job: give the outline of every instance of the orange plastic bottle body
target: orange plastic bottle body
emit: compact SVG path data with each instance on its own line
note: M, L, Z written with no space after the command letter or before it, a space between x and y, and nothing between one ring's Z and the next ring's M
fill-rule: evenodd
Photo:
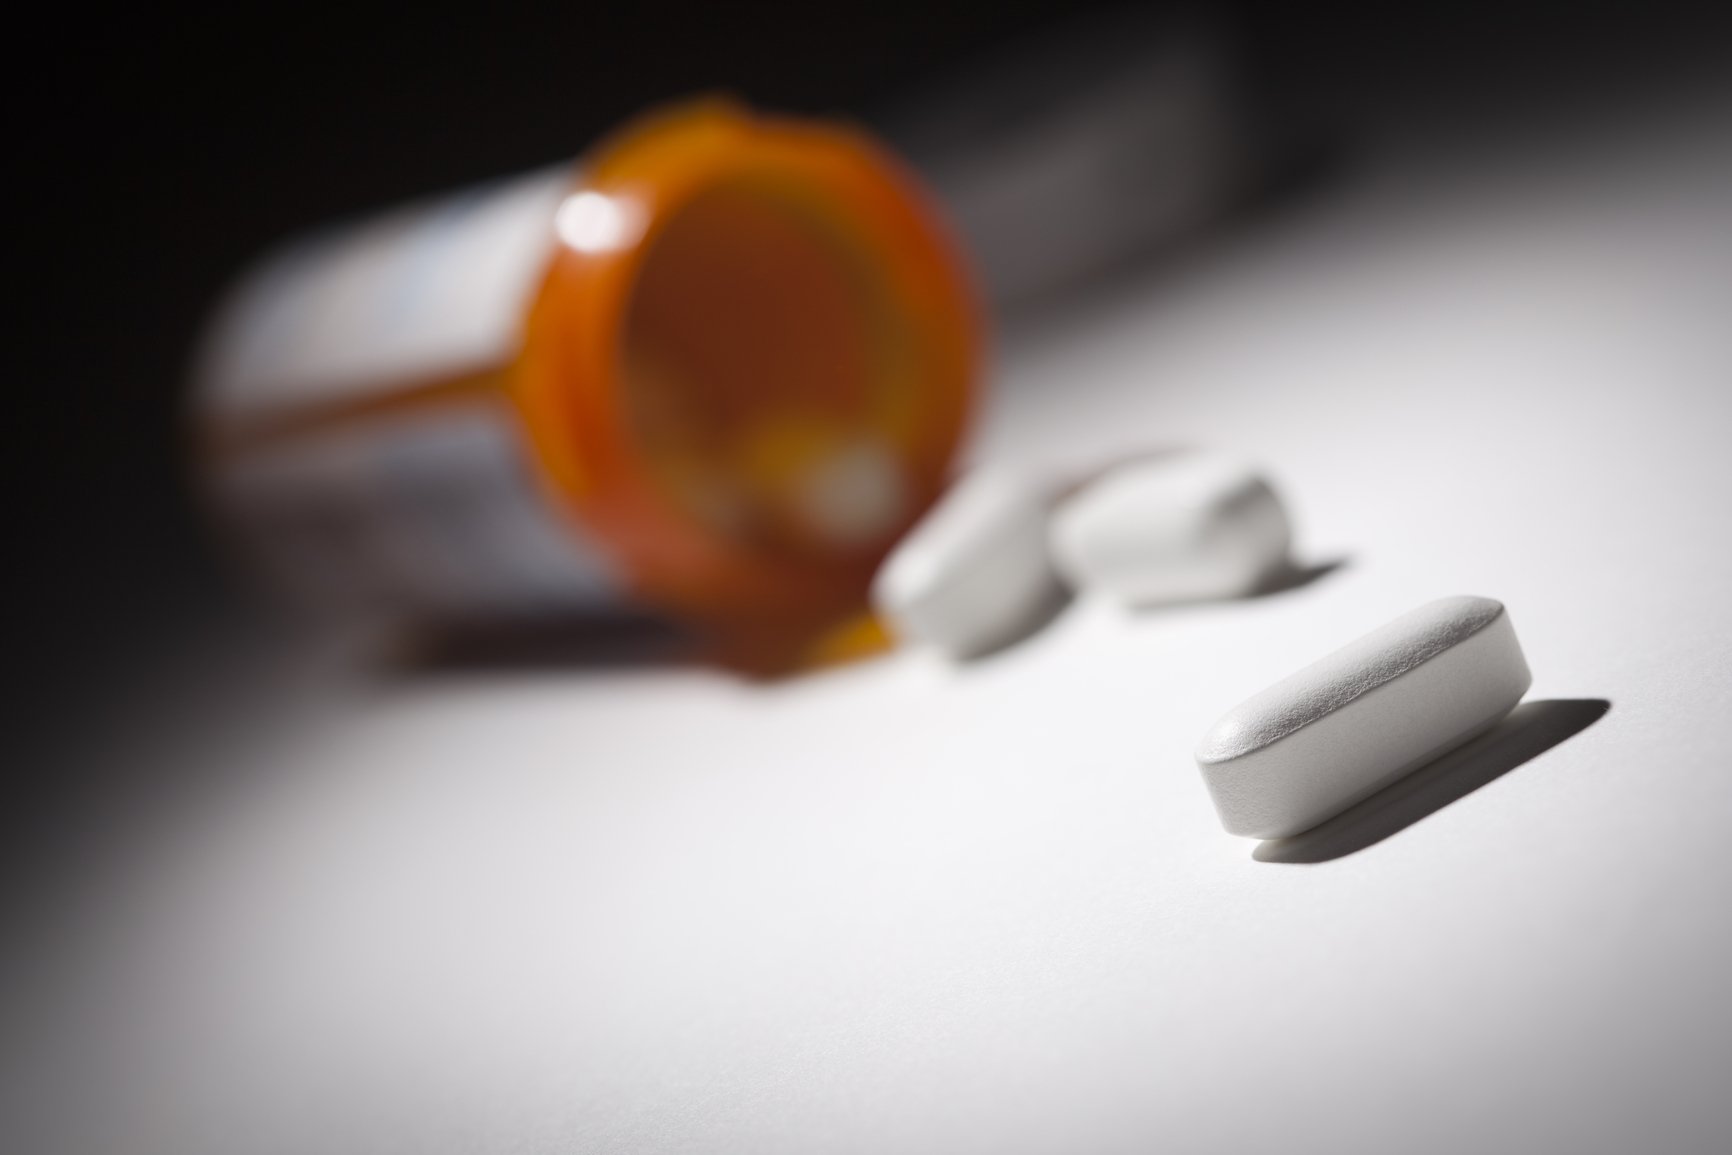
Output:
M866 587L882 553L938 494L974 400L981 355L980 319L957 256L908 176L863 136L836 126L755 116L709 100L644 119L592 151L577 172L538 174L462 205L446 201L294 250L251 279L215 330L198 407L217 492L242 534L311 599L434 624L648 608L696 625L746 665L786 665L862 612Z

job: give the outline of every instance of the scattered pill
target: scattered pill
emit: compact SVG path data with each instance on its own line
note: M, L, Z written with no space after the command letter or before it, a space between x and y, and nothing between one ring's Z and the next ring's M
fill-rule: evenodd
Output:
M1062 501L1053 514L1048 537L1054 565L1077 590L1100 590L1128 604L1137 605L1244 596L1286 565L1291 536L1288 519L1278 496L1252 466L1235 457L1211 451L1191 451L1130 461L1103 473Z
M1064 593L1046 552L1046 521L1057 486L1039 476L991 467L968 475L901 541L877 573L872 589L873 604L895 634L907 641L935 646L957 658L975 657L1015 640L1039 622Z
M1194 756L1226 830L1233 834L1265 839L1285 837L1308 829L1489 728L1515 706L1531 684L1531 675L1505 608L1496 600L1466 596L1441 599L1415 609L1279 682L1227 712L1205 735Z

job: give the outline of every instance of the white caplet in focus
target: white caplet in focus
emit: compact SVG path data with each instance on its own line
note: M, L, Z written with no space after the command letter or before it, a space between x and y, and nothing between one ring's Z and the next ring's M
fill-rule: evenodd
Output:
M903 641L933 646L958 659L974 657L1015 641L1041 620L1065 594L1047 554L1047 517L1059 485L1045 476L990 466L971 473L958 482L892 551L875 577L871 592L873 607Z
M1235 456L1205 449L1135 459L1103 472L1062 501L1053 514L1049 532L1050 553L1059 572L1075 589L1103 592L1126 604L1141 605L1244 596L1287 565L1291 534L1286 511L1268 483L1250 464Z
M1194 756L1227 832L1262 839L1284 838L1310 828L1485 731L1517 706L1532 677L1504 606L1488 598L1463 596L1440 599L1407 613L1277 683L1229 711L1205 735Z

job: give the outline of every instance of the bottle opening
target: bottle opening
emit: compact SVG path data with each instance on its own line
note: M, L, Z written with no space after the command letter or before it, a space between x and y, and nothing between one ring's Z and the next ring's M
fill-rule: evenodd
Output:
M847 555L879 548L911 517L914 498L895 417L907 409L891 354L904 324L888 306L889 293L864 246L850 246L845 232L773 189L726 183L695 195L657 232L639 270L623 334L622 365L630 419L657 481L674 505L705 528L758 550L809 555Z

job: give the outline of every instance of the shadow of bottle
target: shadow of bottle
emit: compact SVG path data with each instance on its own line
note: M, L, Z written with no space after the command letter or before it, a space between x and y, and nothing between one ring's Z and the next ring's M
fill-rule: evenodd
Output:
M550 669L561 670L691 664L701 660L703 651L696 634L670 620L645 613L618 613L592 615L568 614L471 623L451 622L426 625L401 633L385 664L401 673L423 674Z
M1318 863L1344 857L1381 841L1498 778L1593 724L1609 710L1610 702L1602 699L1535 700L1520 704L1498 724L1479 737L1401 779L1314 828L1289 837L1262 842L1251 855L1257 861L1296 864Z

